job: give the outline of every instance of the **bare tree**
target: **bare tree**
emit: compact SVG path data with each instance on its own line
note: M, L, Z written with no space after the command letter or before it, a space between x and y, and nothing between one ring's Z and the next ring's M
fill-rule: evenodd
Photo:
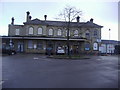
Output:
M66 6L64 9L59 15L60 18L56 18L59 19L61 19L65 21L66 22L67 32L67 40L68 54L69 58L70 56L70 52L69 39L69 32L71 24L71 22L75 20L77 17L82 15L82 11L78 9L77 9L74 7L70 6Z

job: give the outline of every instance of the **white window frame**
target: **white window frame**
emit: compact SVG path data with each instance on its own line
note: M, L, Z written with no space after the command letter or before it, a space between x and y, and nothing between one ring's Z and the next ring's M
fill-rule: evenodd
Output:
M58 29L57 35L60 36L62 35L62 30L60 29Z
M34 31L33 27L29 27L29 29L28 34L31 35L33 34L33 29Z
M20 29L15 29L15 35L20 35Z
M53 35L53 29L49 29L48 31L48 35Z
M38 32L37 33L41 35L43 34L43 30L40 26L38 29Z
M77 37L78 37L78 30L74 30L74 36Z

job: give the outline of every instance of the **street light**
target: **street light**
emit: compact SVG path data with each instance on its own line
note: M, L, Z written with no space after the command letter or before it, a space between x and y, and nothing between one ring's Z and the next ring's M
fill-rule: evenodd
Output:
M109 53L111 53L110 44L110 30L112 29L109 29Z

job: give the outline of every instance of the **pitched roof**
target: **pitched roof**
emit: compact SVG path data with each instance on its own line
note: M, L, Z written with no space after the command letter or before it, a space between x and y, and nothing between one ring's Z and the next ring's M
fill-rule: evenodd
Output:
M24 22L25 25L31 25L29 24L35 25L39 25L37 24L44 25L57 26L66 26L67 24L67 22L61 21L50 21L40 20L36 18L36 19L31 20L27 22ZM101 28L104 27L91 22L78 22L80 23L76 22L72 22L70 23L71 25L69 26L74 27L90 27Z

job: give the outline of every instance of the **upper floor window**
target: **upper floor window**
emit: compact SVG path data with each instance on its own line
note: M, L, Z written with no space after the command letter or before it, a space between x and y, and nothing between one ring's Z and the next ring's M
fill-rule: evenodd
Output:
M90 38L90 32L87 30L85 34L86 38Z
M74 36L78 36L78 30L75 30L74 32Z
M38 28L38 34L42 34L43 33L43 29L42 28Z
M94 36L97 36L97 32L98 31L94 30Z
M15 35L20 35L20 30L18 29L15 30Z
M33 27L30 27L29 30L29 34L33 34Z
M53 35L53 29L49 29L48 34L49 35Z
M58 29L58 31L57 35L60 36L62 35L62 30L60 29Z

